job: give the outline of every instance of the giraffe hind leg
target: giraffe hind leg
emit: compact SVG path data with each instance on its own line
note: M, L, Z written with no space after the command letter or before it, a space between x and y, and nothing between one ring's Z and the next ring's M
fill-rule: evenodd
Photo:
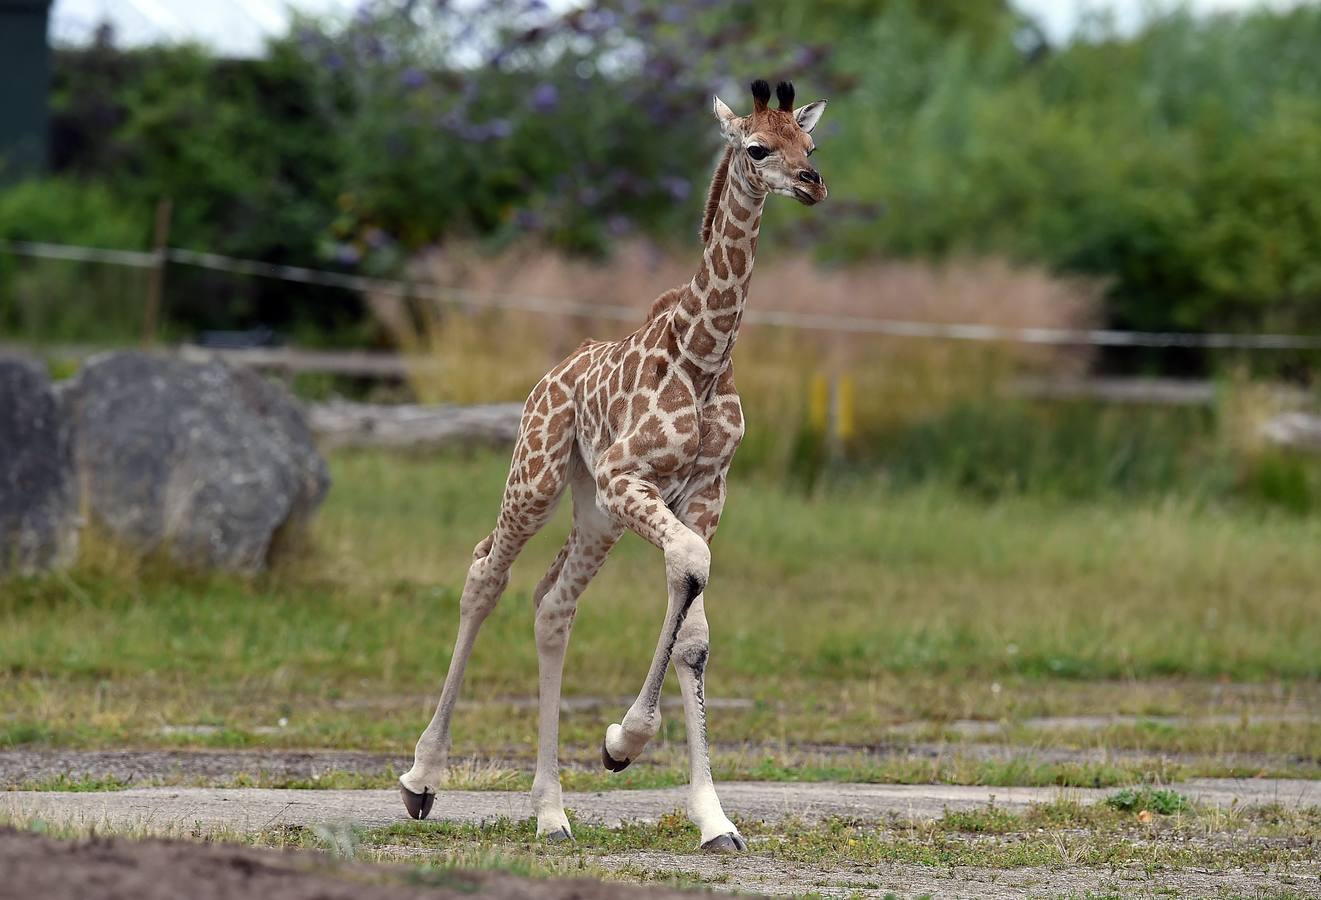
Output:
M447 768L451 742L450 725L468 661L480 627L495 607L509 581L511 566L525 545L550 519L567 483L574 444L571 410L559 416L536 415L536 405L547 389L544 381L529 399L495 530L476 546L460 600L459 626L451 661L433 718L417 742L413 767L399 778L404 805L411 818L423 818L429 813L435 792Z
M534 595L536 640L538 653L539 687L539 731L536 773L532 788L538 834L549 840L572 840L571 827L564 813L558 759L558 731L563 662L579 598L624 530L597 510L591 479L574 478L574 524L569 539Z

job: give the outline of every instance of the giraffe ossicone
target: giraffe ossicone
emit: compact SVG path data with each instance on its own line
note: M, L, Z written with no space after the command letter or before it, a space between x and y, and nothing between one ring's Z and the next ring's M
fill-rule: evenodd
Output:
M448 764L452 714L477 633L507 585L512 564L528 540L545 525L566 488L572 486L574 513L569 537L533 593L539 672L539 740L532 794L539 835L546 839L571 839L572 831L563 808L558 759L558 723L563 660L579 597L627 528L664 551L667 605L654 655L638 696L620 722L608 726L602 748L603 765L618 772L638 757L660 728L660 692L671 661L682 693L690 762L687 813L700 830L702 848L721 853L748 849L722 808L711 777L703 680L710 646L704 598L712 561L709 547L726 501L726 473L744 432L742 409L734 384L731 356L742 320L766 196L778 193L810 206L827 198L825 182L807 160L814 148L811 134L826 107L824 99L793 109L794 86L780 82L772 109L768 82L752 82L753 112L741 117L716 96L713 109L726 145L712 180L701 228L703 259L691 281L656 298L642 327L618 341L587 341L537 383L526 403L496 528L475 547L460 603L460 622L454 650L435 715L417 743L413 768L399 778L406 810L414 819L428 816Z

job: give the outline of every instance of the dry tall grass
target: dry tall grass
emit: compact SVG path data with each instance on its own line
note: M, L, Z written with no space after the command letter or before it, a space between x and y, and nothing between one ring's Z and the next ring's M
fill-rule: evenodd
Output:
M413 386L422 401L471 403L521 399L542 374L586 338L620 338L642 322L651 300L665 290L688 281L694 271L696 253L675 255L638 242L621 248L606 262L592 262L526 246L491 255L463 245L415 261L411 273L417 281L454 288L466 298L535 299L588 306L582 315L473 307L449 300L429 299L405 303L385 295L370 298L371 308L406 352L425 358L429 365L415 367ZM1076 372L1088 364L1087 352L1034 346L886 337L749 324L744 328L736 358L739 385L751 420L776 425L784 440L771 454L785 453L805 414L808 388L814 375L849 376L856 386L857 419L863 431L934 415L960 400L997 389L1007 375L1025 372ZM1098 321L1102 288L1097 282L1056 277L1036 268L1015 267L998 260L960 260L941 265L891 261L824 269L803 256L762 255L753 277L750 309L946 323L972 323L1011 327L1089 328ZM621 305L637 312L619 314Z

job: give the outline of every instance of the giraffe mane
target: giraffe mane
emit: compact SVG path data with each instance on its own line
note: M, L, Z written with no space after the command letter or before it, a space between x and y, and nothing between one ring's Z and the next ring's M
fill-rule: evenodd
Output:
M733 145L727 145L716 168L709 190L700 231L700 235L703 247L710 241L714 219L720 203L727 179L733 153Z

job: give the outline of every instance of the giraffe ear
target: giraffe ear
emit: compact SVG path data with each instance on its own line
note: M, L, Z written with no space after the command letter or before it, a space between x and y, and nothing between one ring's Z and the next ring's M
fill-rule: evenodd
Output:
M720 124L722 133L728 141L734 142L741 140L742 134L741 119L717 96L713 96L713 111Z
M794 111L794 117L802 130L806 132L811 133L820 119L828 102L823 99L802 106Z

